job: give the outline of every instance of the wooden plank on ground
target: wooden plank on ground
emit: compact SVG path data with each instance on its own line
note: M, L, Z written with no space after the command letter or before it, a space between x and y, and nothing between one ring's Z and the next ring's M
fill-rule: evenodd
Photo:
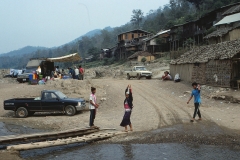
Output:
M100 130L98 129L94 129L86 128L82 129L76 128L78 129L73 129L62 131L46 132L42 133L26 134L21 135L17 135L1 136L0 139L0 144L8 144L12 142L26 141L30 141L38 140L36 141L43 140L56 139L61 138L65 138L73 136L80 136L92 133L97 132Z
M109 132L107 133L96 133L85 136L72 138L71 137L66 139L59 139L51 141L40 142L32 143L25 144L13 145L7 147L7 150L13 150L18 151L34 149L44 148L56 146L66 145L76 143L88 142L93 141L109 138L113 137L113 136L121 134L125 134L127 132Z

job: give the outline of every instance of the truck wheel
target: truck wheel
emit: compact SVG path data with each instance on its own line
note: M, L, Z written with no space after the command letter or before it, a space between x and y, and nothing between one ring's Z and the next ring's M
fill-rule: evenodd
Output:
M28 112L26 108L22 107L21 107L17 109L15 113L16 117L21 118L26 118L28 116Z
M68 105L70 106L67 106L65 107L65 111L66 115L71 116L75 115L76 114L76 110L74 106Z
M137 79L140 80L141 77L138 73L137 75Z
M146 79L151 79L153 77L149 76L151 77L146 77Z
M130 76L131 75L127 74L127 79L130 80Z

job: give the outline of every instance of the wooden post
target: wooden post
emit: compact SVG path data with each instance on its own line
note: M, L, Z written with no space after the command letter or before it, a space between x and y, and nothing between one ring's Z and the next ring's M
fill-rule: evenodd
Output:
M199 34L198 36L198 46L199 44Z

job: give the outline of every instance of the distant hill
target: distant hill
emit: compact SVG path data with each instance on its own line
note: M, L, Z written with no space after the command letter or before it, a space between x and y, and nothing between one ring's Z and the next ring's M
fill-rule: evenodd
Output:
M88 37L92 37L96 35L101 33L101 29L97 29L90 31L83 35L79 37L68 43L67 44L75 43L76 42L82 39L82 37L87 36Z
M93 37L98 34L101 34L102 29L96 29L91 31L90 31L83 35L68 43L69 44L74 43L82 39L82 37L86 37L85 36L90 38ZM104 30L111 31L114 29L109 26L107 27L105 27Z
M100 29L97 29L90 31L83 35L70 42L57 47L45 48L47 47L40 47L28 46L21 48L17 50L11 51L7 53L4 53L0 54L0 68L24 68L29 60L31 58L36 57L34 58L39 57L39 53L41 56L42 57L61 56L67 53L65 52L67 51L62 51L62 47L63 49L66 44L71 48L75 48L74 47L78 41L82 39L82 37L86 36L90 38L102 33L102 30ZM103 29L109 31L111 31L114 29L110 27L107 27Z
M7 53L0 54L0 57L5 56L19 56L25 54L29 54L37 51L38 50L49 49L45 47L41 47L37 46L38 47L31 46L27 46L22 48L21 48L17 50L11 51Z

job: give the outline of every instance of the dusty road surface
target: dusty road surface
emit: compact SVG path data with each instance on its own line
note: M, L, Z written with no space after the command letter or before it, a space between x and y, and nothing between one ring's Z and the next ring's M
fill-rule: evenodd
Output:
M156 79L148 80L144 79L138 80L100 79L95 79L91 80L85 80L82 82L75 80L61 80L57 82L49 82L45 85L32 85L13 83L15 84L0 84L0 104L4 104L2 100L18 97L38 96L41 90L46 89L56 89L61 91L71 97L83 97L87 100L90 93L90 87L94 85L97 89L97 97L101 107L98 109L95 121L95 125L99 126L102 128L115 128L118 130L124 130L119 125L122 119L124 112L123 105L124 97L124 91L128 84L132 84L134 102L133 100L134 107L131 118L134 131L140 131L135 133L145 133L132 139L136 140L140 137L146 137L148 132L141 132L144 131L151 131L158 129L174 126L180 126L179 133L177 131L175 135L180 135L184 132L194 130L197 132L190 132L193 134L199 133L205 136L210 129L221 128L221 134L231 134L239 136L240 134L240 104L224 103L223 101L208 99L203 90L202 100L203 102L200 108L202 116L202 121L190 122L194 110L193 105L193 100L188 104L186 103L190 95L187 91L193 90L190 84L179 83L175 83L171 81L163 81ZM2 105L0 107L0 121L20 125L24 125L32 128L52 130L63 130L73 128L80 128L87 127L89 122L89 112L85 111L74 116L69 117L60 113L35 113L33 116L22 119L15 118L13 111L5 111ZM158 137L159 138L155 138L157 142L165 141ZM116 141L120 139L112 139ZM213 133L216 134L218 130ZM153 139L151 143L155 142Z
M105 79L90 80L92 81L81 82L77 89L68 88L64 85L61 85L62 82L58 82L46 85L38 85L38 86L23 84L0 84L1 86L0 104L3 104L3 100L16 97L38 96L43 89L56 89L65 93L70 97L84 97L87 101L91 85L97 87L97 96L100 107L97 112L97 115L95 125L105 128L116 128L119 130L123 129L119 126L124 112L123 105L125 87L129 84L131 84L133 89L134 102L134 106L131 118L135 131L145 131L175 124L188 123L193 114L193 99L189 104L185 104L191 94L183 92L192 90L191 86L183 83L175 83L171 81L166 82L158 80L127 80ZM48 130L48 127L55 129L63 129L88 126L89 114L87 111L83 112L71 117L66 116L59 113L37 113L33 116L22 119L16 119L12 111L5 111L2 106L0 110L1 121L7 120L18 123L28 123L36 126L45 126ZM229 104L214 100L208 99L203 95L202 100L203 102L200 108L202 115L204 121L217 123L215 124L232 129L240 130L240 126L238 124L240 121L240 104ZM71 82L66 84L80 83L76 80L71 80ZM102 98L107 100L101 101Z

